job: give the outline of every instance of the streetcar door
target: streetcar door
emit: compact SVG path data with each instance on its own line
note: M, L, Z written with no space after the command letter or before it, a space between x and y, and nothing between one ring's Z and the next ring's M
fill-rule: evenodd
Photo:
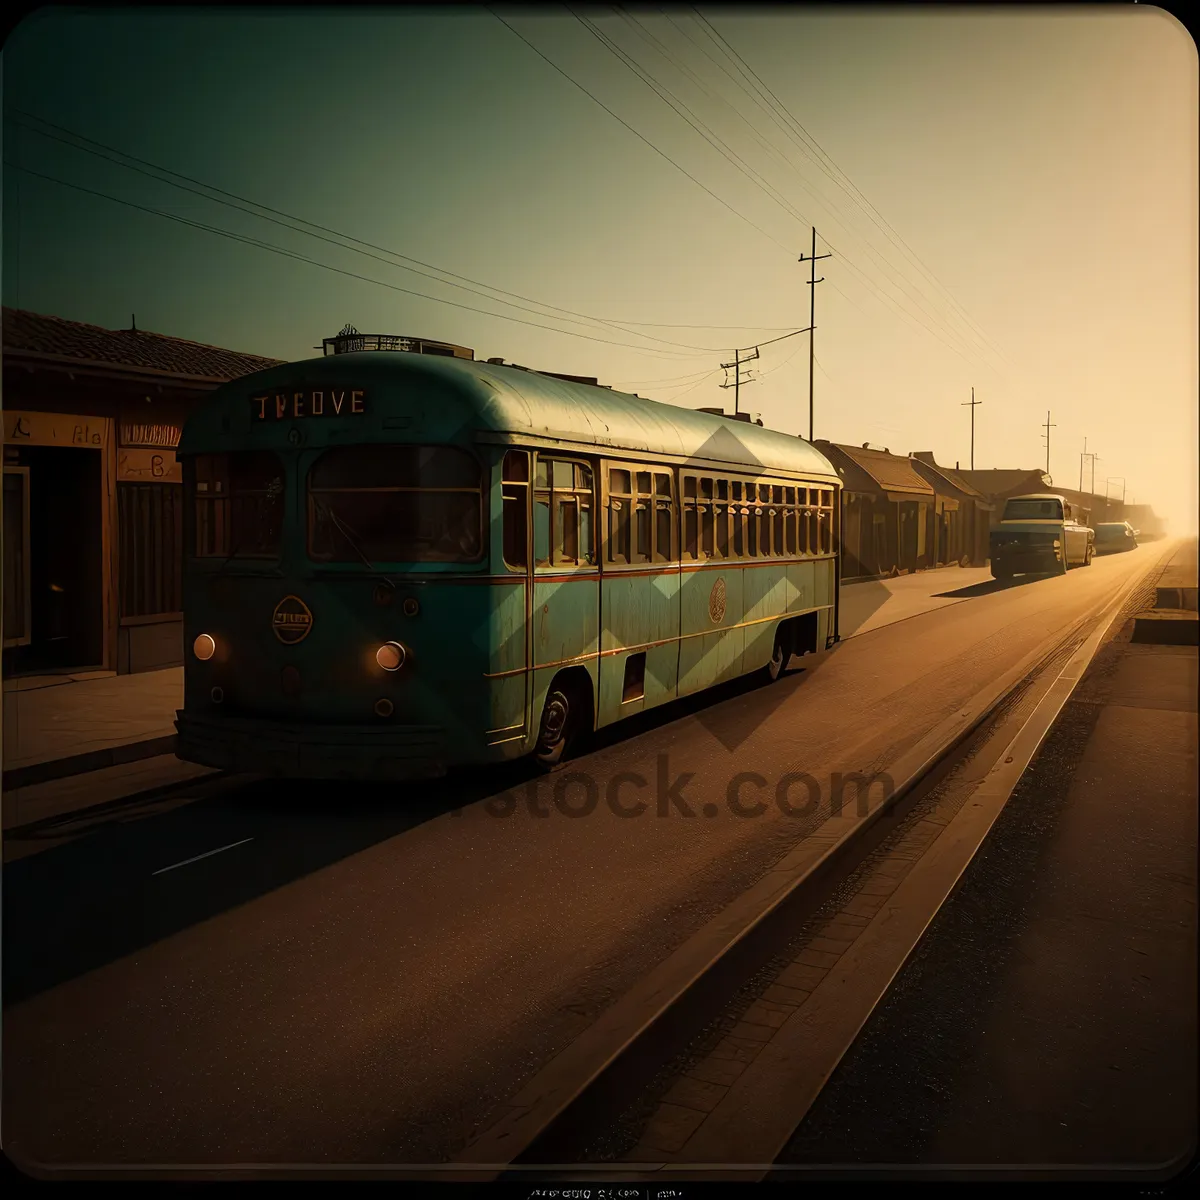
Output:
M595 696L599 619L598 535L595 476L592 464L581 457L538 452L535 465L532 530L534 571L531 615L533 684L531 701L533 727L537 729L547 690L560 671L572 670L589 675Z
M604 574L601 589L601 638L599 724L604 725L676 698L678 691L680 612L680 576L673 471L660 463L603 463L605 492Z

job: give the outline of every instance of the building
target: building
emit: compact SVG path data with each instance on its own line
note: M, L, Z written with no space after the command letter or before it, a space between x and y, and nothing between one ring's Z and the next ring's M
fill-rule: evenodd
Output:
M958 563L965 566L983 567L989 560L989 530L995 505L964 479L959 470L940 466L935 461L932 452L914 452L910 456L914 470L933 487L939 503L934 507L936 557L941 564Z
M1050 476L1040 469L990 469L986 470L959 470L955 474L993 505L989 523L993 526L1001 521L1005 501L1012 496L1056 491Z
M843 580L853 580L936 566L936 543L931 536L938 500L934 487L917 473L911 460L865 443L861 448L818 440L813 444L829 459L843 480L842 521Z
M990 522L995 525L1002 519L1004 504L1008 498L1019 495L1050 492L1063 496L1070 506L1075 519L1085 524L1126 521L1125 506L1118 500L1074 489L1055 486L1051 476L1040 470L1000 470L959 471L958 475L995 505Z
M5 675L106 670L127 673L182 663L181 573L182 555L182 474L174 452L186 416L215 386L280 362L137 329L113 330L21 310L3 308L4 463L3 666Z

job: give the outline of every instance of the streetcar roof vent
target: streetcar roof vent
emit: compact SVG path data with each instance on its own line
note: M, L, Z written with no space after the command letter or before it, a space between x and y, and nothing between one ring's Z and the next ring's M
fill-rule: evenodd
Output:
M428 354L474 360L474 353L472 349L449 343L416 337L375 334L363 334L348 323L335 337L323 339L322 347L324 355L381 351L395 351Z

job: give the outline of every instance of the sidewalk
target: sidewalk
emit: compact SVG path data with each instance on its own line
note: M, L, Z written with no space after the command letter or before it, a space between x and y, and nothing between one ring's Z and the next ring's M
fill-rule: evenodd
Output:
M214 774L210 769L184 763L174 757L174 716L182 701L182 667L130 675L92 674L78 677L56 676L5 680L3 696L3 829L10 830Z

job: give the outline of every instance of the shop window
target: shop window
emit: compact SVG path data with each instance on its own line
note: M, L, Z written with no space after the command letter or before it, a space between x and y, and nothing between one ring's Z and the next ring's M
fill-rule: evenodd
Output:
M176 484L134 483L118 483L119 602L121 618L175 614L182 611L183 489Z

